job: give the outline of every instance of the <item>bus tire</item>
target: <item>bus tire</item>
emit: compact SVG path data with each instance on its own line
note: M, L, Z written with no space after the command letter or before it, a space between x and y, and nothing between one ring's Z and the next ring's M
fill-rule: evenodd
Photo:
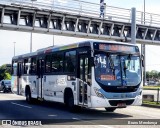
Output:
M31 104L32 102L31 93L29 88L27 88L26 93L26 99L27 103Z
M70 96L67 102L69 102L67 104L69 111L74 112L74 109L75 105L74 104L74 100L73 96Z
M105 109L107 112L113 112L117 109L116 108L112 107L107 108L106 106Z
M67 105L70 112L76 113L81 111L81 107L76 105L74 105L74 99L72 95L68 100L68 101Z

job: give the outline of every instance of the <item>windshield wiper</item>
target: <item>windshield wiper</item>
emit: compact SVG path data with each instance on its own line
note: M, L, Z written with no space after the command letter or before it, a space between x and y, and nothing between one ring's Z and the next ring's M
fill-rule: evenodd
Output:
M109 55L110 65L110 69L112 69L112 72L115 77L115 69L113 60L109 54L108 57Z
M128 61L126 65L125 61L124 59L123 65L123 69L125 77L126 79L126 71L130 65L131 59L131 54L129 54L127 58Z
M131 54L129 54L127 59L128 59L127 67L131 66L130 65L131 59Z

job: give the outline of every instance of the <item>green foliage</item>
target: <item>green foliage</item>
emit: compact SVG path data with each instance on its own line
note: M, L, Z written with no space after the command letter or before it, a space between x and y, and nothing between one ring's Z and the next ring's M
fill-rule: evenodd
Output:
M154 102L147 101L143 101L143 104L153 105L156 106L160 106L160 103L156 104L158 103L154 101Z
M7 79L11 79L11 65L9 64L5 64L1 66L0 67L0 80Z
M152 72L147 71L146 73L146 77L148 80L151 79L160 79L160 72L159 72L155 70L150 71Z
M160 85L155 86L149 85L151 86L143 86L144 91L145 89L148 90L148 89L151 90L158 90L158 87L160 90Z
M5 73L4 78L4 79L9 80L11 79L11 74L7 73Z

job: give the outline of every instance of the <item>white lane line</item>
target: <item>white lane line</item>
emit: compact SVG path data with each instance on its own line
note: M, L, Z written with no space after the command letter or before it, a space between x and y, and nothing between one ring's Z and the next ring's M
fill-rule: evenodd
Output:
M18 106L29 108L33 108L32 107L19 104L12 102L11 103Z

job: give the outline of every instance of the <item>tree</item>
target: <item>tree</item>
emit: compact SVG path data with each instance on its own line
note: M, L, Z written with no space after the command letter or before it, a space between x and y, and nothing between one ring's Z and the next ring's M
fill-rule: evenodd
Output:
M11 65L9 64L5 64L1 66L0 67L0 80L7 79L11 79Z
M148 81L150 77L151 79L151 74L148 70L146 73L146 78Z
M154 70L151 71L152 79L157 79L158 77L158 71Z
M158 72L158 77L160 80L160 72Z
M4 74L4 79L10 80L11 78L11 74L7 73Z

